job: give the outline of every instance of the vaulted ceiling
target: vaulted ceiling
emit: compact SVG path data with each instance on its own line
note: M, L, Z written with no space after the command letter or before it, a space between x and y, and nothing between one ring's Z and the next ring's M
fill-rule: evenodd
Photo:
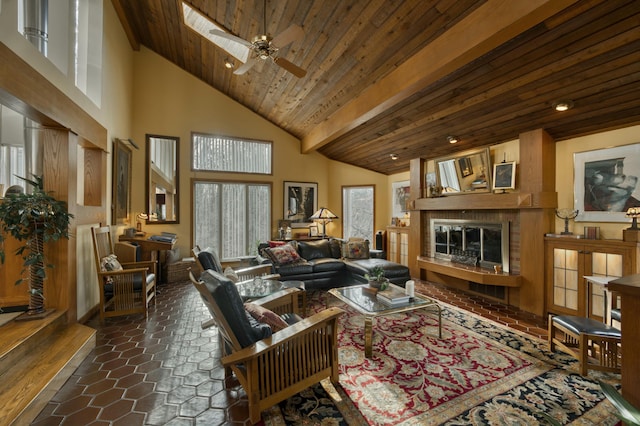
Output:
M281 0L188 0L189 5L236 36L248 40L265 32L276 36L294 23L304 29L304 36L280 50L278 55L307 70L305 77L297 78L272 62L260 62L243 75L236 75L223 64L231 55L183 23L181 0L111 0L134 49L145 46L299 138L302 152L318 151L329 158L387 174L407 171L410 158L432 158L463 150L517 139L521 132L543 128L557 141L640 123L640 1L630 0ZM560 100L572 100L573 109L557 113L551 105ZM446 142L448 134L461 139L455 146Z

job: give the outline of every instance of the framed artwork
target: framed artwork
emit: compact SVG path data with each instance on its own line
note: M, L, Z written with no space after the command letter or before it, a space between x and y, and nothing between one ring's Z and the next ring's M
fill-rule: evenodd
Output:
M312 237L317 237L318 235L318 226L314 225L310 225L312 226L309 226L309 236Z
M131 180L132 154L130 148L118 139L114 139L113 150L112 193L112 225L118 225L128 223L133 223L129 219L129 215L131 203Z
M291 221L291 228L302 227L307 227L313 223L308 219L317 211L318 207L317 197L318 187L318 183L302 182L294 182L284 181L284 196L284 219Z
M410 193L410 181L402 181L398 182L392 182L392 217L402 217L408 210L408 204Z
M640 189L637 184L640 176L640 143L634 144L583 152L574 153L574 209L579 211L576 221L606 222L626 222L630 220L624 215L629 207L640 207Z
M501 163L495 163L493 169L493 190L498 190L515 189L516 162L503 162Z

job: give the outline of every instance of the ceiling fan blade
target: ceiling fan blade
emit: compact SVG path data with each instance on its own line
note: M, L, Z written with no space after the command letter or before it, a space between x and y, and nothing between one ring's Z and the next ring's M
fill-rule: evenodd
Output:
M276 47L281 48L291 43L292 42L301 38L304 36L304 30L299 26L294 24L290 26L281 33L273 38L271 44Z
M252 47L252 44L245 40L221 30L214 29L210 31L210 35L209 39L215 44L242 62L246 62Z
M276 57L272 60L278 65L287 71L291 73L299 78L305 77L307 71L301 68L289 61L283 58Z
M235 70L234 73L236 75L241 75L245 73L254 66L258 59L254 56L252 56L248 58L247 62L246 62Z

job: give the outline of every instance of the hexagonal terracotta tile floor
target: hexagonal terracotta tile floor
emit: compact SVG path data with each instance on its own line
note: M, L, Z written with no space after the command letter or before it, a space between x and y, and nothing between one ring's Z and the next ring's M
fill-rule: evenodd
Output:
M217 329L202 330L200 324L211 317L190 282L160 285L155 308L152 308L146 321L139 315L108 319L102 325L96 317L87 324L97 329L97 346L37 417L33 424L38 426L63 425L191 425L248 424L246 394L233 378L225 380L220 361ZM543 319L494 302L435 284L417 282L417 291L542 338L546 340L546 327Z

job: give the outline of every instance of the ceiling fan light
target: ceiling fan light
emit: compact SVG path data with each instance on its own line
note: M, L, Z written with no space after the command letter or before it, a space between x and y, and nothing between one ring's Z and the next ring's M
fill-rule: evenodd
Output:
M572 108L574 105L573 101L569 100L564 100L553 103L553 108L554 110L562 112L562 111L566 111Z
M450 144L454 144L458 142L459 141L457 137L449 135L448 137L447 135L447 140Z

